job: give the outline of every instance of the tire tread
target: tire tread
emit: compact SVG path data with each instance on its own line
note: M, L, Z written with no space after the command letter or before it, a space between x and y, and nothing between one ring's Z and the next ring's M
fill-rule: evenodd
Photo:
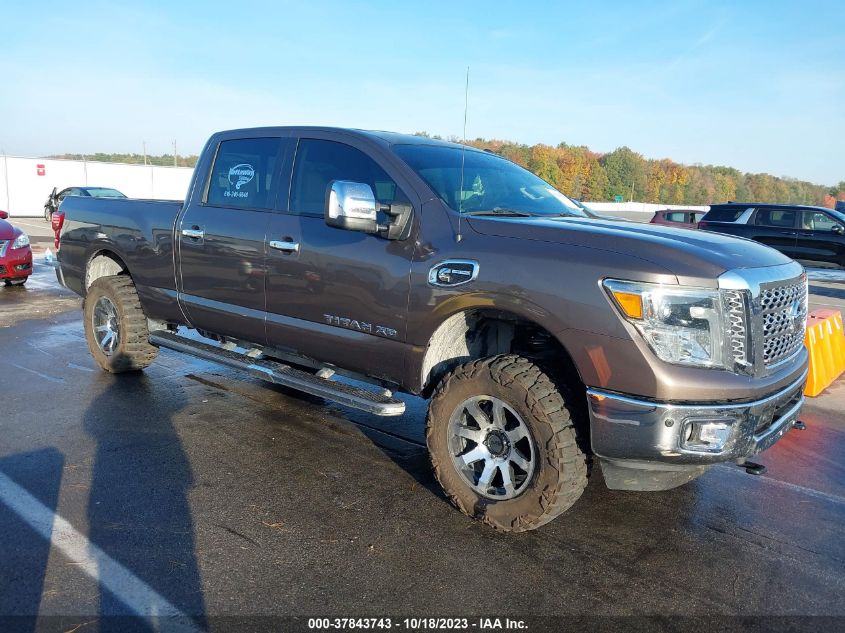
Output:
M98 277L92 284L89 293L95 288L99 289L113 300L120 313L121 333L120 354L105 356L93 345L93 333L89 342L94 359L103 369L112 373L121 373L142 370L151 364L158 354L158 349L149 343L149 333L146 316L143 310L133 280L127 275ZM86 311L86 334L89 328L89 319Z
M555 484L544 489L540 493L537 513L515 517L509 526L492 521L483 513L479 518L485 523L497 529L509 531L525 531L540 527L571 507L584 491L587 481L587 461L579 448L571 408L565 403L569 397L564 387L556 385L540 368L527 358L512 354L505 354L469 362L459 366L443 378L432 395L432 402L442 398L460 381L475 379L486 371L492 380L506 387L515 383L524 389L526 406L538 420L545 422L551 427L552 433L542 452L547 464L557 470L558 476ZM477 516L474 508L468 507L458 495L444 487L443 468L454 468L449 460L444 463L432 451L431 460L435 475L452 503L462 512L470 516ZM430 406L426 429L426 440L431 447L434 427Z

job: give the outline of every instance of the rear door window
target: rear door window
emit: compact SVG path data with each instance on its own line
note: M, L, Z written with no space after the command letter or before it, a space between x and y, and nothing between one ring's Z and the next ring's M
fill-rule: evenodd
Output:
M206 198L206 204L214 206L259 209L272 209L275 202L275 193L277 186L275 175L279 162L281 139L271 137L228 140L220 142L211 172Z
M371 187L377 201L386 204L406 200L395 182L373 159L354 147L338 142L316 139L308 139L302 138L298 145L291 182L290 203L290 210L297 214L323 216L327 189L330 183L335 180L344 180L367 184Z
M755 224L759 226L766 226L780 228L794 228L796 220L797 213L795 209L767 208L761 208L757 210L755 218Z

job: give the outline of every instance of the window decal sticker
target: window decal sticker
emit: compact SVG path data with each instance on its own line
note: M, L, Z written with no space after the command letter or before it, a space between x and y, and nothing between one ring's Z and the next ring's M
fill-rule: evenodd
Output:
M229 170L228 177L230 185L234 186L236 190L240 190L241 187L254 179L255 171L251 164L242 163L234 166Z

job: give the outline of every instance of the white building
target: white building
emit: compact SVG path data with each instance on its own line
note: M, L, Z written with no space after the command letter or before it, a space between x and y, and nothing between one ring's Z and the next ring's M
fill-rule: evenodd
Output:
M139 198L184 200L193 172L193 168L139 165L85 161L26 158L0 155L0 209L9 211L12 217L43 216L44 203L55 186L58 191L70 186L98 186L115 188L129 197Z

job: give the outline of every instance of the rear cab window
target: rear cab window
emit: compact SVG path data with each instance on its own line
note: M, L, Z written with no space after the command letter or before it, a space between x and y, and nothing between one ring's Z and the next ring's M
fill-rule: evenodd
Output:
M683 223L688 223L687 214L684 212L669 212L665 214L665 218L670 221L674 222Z
M226 140L220 142L210 174L204 204L214 206L255 209L271 209L275 206L276 174L281 148L281 138L268 137Z

